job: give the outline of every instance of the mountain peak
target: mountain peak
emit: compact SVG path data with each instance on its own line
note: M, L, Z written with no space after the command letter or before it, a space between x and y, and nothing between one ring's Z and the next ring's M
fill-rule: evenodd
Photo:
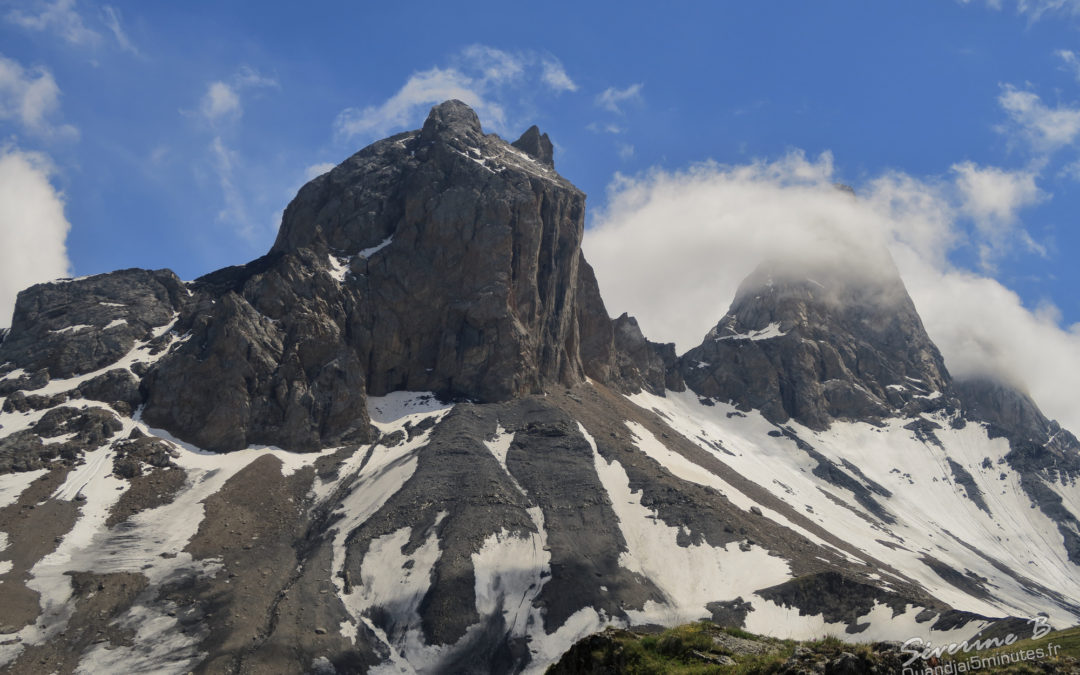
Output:
M436 137L448 135L482 135L482 128L478 117L472 108L460 100L452 99L437 105L432 108L423 126L420 137L425 140L432 140Z
M874 278L829 267L794 269L773 263L763 264L743 282L730 309L699 346L682 357L682 372L689 387L699 394L762 410L774 423L785 423L790 417L812 428L826 428L833 419L874 419L932 404L948 386L948 375L940 353L930 339L898 274L886 273Z
M554 168L553 153L553 146L547 134L541 134L537 126L533 125L523 133L521 137L516 141L512 145L526 153L547 166Z

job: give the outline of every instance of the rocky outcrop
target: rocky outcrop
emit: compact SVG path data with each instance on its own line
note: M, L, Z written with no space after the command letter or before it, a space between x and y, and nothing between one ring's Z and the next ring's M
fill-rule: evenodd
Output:
M133 370L122 367L79 386L78 396L142 410L144 420L200 447L222 452L260 443L304 451L370 439L365 397L401 390L433 391L447 398L498 401L583 381L587 372L606 382L615 372L615 336L592 273L580 252L585 196L554 170L551 140L534 126L512 145L482 130L473 110L451 100L433 109L422 129L377 142L303 187L285 212L277 241L267 255L248 264L217 271L185 286L171 273L128 270L71 282L36 286L20 296L12 331L0 348L5 371L23 370L0 383L5 393L42 387L50 380L104 369L140 345L152 356ZM18 405L33 405L24 394Z
M375 395L397 390L430 390L456 397L495 401L542 390L547 383L573 384L583 378L576 302L585 196L553 170L549 142L533 128L514 147L493 135L484 134L473 110L452 100L433 109L422 129L375 143L304 187L287 209L272 253L283 254L322 244L347 267L342 291L356 297L357 311L349 316L350 342L368 368L368 390Z
M187 305L190 296L182 282L169 270L149 271L138 269L130 269L80 279L38 284L23 291L18 295L9 335L0 345L0 363L8 363L29 373L44 372L47 376L39 385L44 385L48 378L66 378L98 370L115 362L130 352L137 341L149 339L155 329L168 326ZM27 381L24 388L33 389L35 383Z
M1029 396L1013 386L992 378L980 377L955 382L955 389L963 406L964 418L986 424L991 437L1004 437L1009 441L1010 452L1004 457L1009 466L1019 474L1021 486L1034 505L1057 524L1070 560L1080 566L1080 520L1065 507L1060 493L1049 486L1055 484L1068 485L1080 477L1080 442L1073 434L1045 416Z
M708 334L702 344L681 356L679 369L688 386L702 396L733 402L742 409L759 409L774 424L794 419L813 429L825 429L833 419L871 420L902 411L907 413L939 407L945 400L935 402L947 388L948 375L939 351L930 340L897 272L879 277L850 277L847 272L818 269L808 271L783 269L774 264L765 264L743 282L728 313Z
M254 268L243 282L214 299L214 288L222 279L208 279L204 285L195 284L199 301L191 317L188 340L159 360L143 381L148 398L142 417L153 426L164 428L201 447L222 452L258 443L305 451L369 438L363 362L346 339L349 312L356 300L343 294L313 250L304 249L297 253L280 256L269 269Z

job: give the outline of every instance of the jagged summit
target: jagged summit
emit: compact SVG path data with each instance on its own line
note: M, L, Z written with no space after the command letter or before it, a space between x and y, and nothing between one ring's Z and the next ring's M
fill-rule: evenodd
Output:
M554 168L554 153L553 146L547 134L541 134L537 126L533 125L516 141L512 145L549 167Z
M782 423L791 417L817 430L827 427L832 419L875 419L914 405L920 409L946 391L949 376L940 353L928 336L909 296L895 269L873 277L836 268L792 269L773 263L763 263L741 285L729 311L708 334L702 344L681 357L681 371L688 385L700 394L762 411L769 419Z
M180 292L159 290L156 279L139 277L133 289L147 298L149 323L140 318L123 330L108 322L124 312L101 313L95 288L113 277L36 287L20 296L13 333L2 346L4 358L47 379L88 373L129 350L141 333L169 323L185 337L139 376L138 387L146 421L200 447L225 452L257 443L307 450L370 438L365 397L402 390L431 391L448 398L495 402L584 381L587 373L603 381L617 376L615 333L581 249L585 195L553 170L550 140L532 126L514 146L482 129L475 113L459 100L434 106L422 128L373 143L303 187L285 211L277 240L266 257L207 275ZM69 316L97 315L69 337L57 322L42 319L47 306L67 305Z
M484 131L468 106L452 100L433 109L423 127L374 143L302 188L287 210L274 248L259 259L185 283L168 271L131 270L31 287L19 295L12 329L0 342L0 666L10 672L540 672L575 640L604 626L671 625L706 617L750 630L800 638L845 631L860 639L959 641L1043 613L1060 626L1080 619L1080 493L1080 447L1025 396L992 383L952 383L893 267L863 256L860 268L769 263L750 276L705 343L678 359L673 346L649 342L632 316L609 317L581 245L585 196L553 170L550 139L533 126L514 145Z
M286 209L272 253L281 253L322 242L339 255L353 255L376 246L392 236L398 225L445 214L445 208L466 208L465 200L473 193L521 192L534 182L574 193L583 210L584 195L554 170L550 140L532 126L513 146L494 134L485 134L473 109L454 99L433 107L421 130L400 133L366 147L329 172L307 183ZM454 194L457 204L429 204L421 199L432 192ZM490 212L487 217L510 215Z

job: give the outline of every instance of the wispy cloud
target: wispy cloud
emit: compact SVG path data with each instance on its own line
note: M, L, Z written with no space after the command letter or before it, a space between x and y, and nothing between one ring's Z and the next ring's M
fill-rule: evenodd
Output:
M1051 153L1074 143L1080 135L1080 105L1068 105L1048 106L1032 91L1022 90L1008 84L1003 86L998 101L1009 117L1012 125L1002 130L1016 133L1030 144L1038 152Z
M331 162L325 162L311 165L306 168L304 174L306 180L311 180L333 169L336 165Z
M638 101L642 100L641 91L643 87L643 83L635 83L623 89L610 87L597 96L596 101L597 105L613 113L621 113L622 110L620 106L624 103L631 101Z
M24 130L40 137L70 139L78 138L78 130L73 126L66 124L54 124L51 120L58 116L61 92L51 73L43 67L27 69L14 60L0 56L0 120L9 120L17 123Z
M67 42L75 45L94 46L100 43L102 37L100 33L87 27L82 16L76 9L76 0L57 0L51 3L39 1L32 4L32 9L12 9L5 15L8 21L29 30L54 33Z
M965 162L952 166L959 197L959 211L971 218L980 236L978 243L980 265L984 271L994 272L996 260L1005 254L1015 239L1021 241L1028 249L1045 255L1045 249L1036 243L1020 225L1018 215L1020 210L1049 198L1036 186L1036 174L1031 171L1008 171L995 167L980 167L971 162Z
M1016 14L1027 16L1031 22L1037 21L1045 15L1060 14L1075 15L1080 13L1080 0L1011 0L963 0L958 0L962 4L982 4L993 10L1002 10L1008 5L1015 5Z
M484 82L473 78L453 68L434 68L411 75L403 87L381 104L362 108L349 107L340 113L334 123L335 133L346 138L360 136L383 135L394 129L399 129L415 122L420 110L448 99L458 99L474 107L484 120L495 125L502 125L505 116L502 107L487 100L481 92L486 88Z
M9 10L4 17L8 22L31 31L53 34L69 44L81 47L95 48L107 43L102 31L111 36L120 49L136 55L141 54L124 29L120 11L110 4L101 6L98 16L82 14L79 10L76 0L36 0L23 7ZM96 29L87 24L96 24Z
M15 299L18 292L30 285L68 275L70 268L65 242L70 225L64 213L64 200L62 195L51 183L52 166L47 157L39 153L27 152L9 146L0 148L0 224L0 293L0 326L10 326Z
M248 66L243 66L227 81L218 80L210 82L199 103L199 114L209 123L217 123L239 119L243 113L241 93L248 90L264 88L280 88L276 79L262 75Z
M567 74L562 64L556 60L552 59L545 59L542 63L542 81L552 89L557 92L568 91L577 91L579 87Z
M130 39L123 27L121 14L117 9L109 5L104 5L101 10L103 21L110 32L113 36L117 44L122 50L127 51L137 56L141 56L140 52Z
M540 87L552 93L573 92L578 88L557 59L525 51L510 52L484 45L471 45L451 58L447 64L412 73L400 89L380 104L347 108L338 115L334 123L335 134L345 139L383 135L418 123L431 105L450 99L458 99L473 107L484 122L499 131L507 131L508 108L526 105Z

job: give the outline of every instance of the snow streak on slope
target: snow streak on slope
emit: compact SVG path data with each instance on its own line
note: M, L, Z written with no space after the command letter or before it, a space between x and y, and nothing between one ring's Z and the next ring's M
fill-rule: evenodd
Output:
M131 672L185 673L204 656L196 648L204 636L197 631L182 632L177 619L167 614L173 607L153 601L161 584L194 575L215 574L220 564L214 560L196 560L183 550L197 532L204 516L204 500L219 491L230 478L255 460L269 454L280 460L284 476L316 460L321 454L298 454L262 447L217 455L178 441L165 432L142 424L137 413L134 420L117 416L123 427L113 442L127 438L134 430L160 439L173 447L173 462L186 472L185 486L170 503L140 512L112 528L104 526L111 509L130 485L112 474L114 450L110 444L85 454L82 464L71 471L50 498L64 501L79 500L79 518L54 551L32 567L27 587L40 593L41 616L38 621L14 634L0 636L1 641L19 640L0 648L0 665L11 661L27 646L45 642L65 630L73 610L70 570L103 573L128 572L143 575L149 582L148 591L136 599L132 608L113 623L136 631L137 637L132 646L109 648L99 643L85 653L79 668L85 672L109 672L120 662ZM64 404L75 407L94 406L112 412L97 402L75 399ZM4 475L4 484L13 480Z
M527 512L536 530L524 536L504 530L488 537L483 546L472 558L476 577L476 608L482 619L499 611L504 618L508 635L515 638L528 636L532 662L547 664L543 655L552 639L544 633L542 612L533 604L551 573L543 509L535 505L528 508ZM507 468L507 455L515 437L498 424L495 437L484 444L496 458L518 491L525 496L530 496ZM553 650L567 648L568 644L550 648Z
M1072 625L1078 618L1072 608L1040 594L1037 584L1056 589L1080 589L1080 568L1069 562L1056 524L1032 506L1015 473L999 463L1010 448L1004 439L991 439L983 427L973 424L955 430L941 414L923 416L938 427L934 431L941 446L904 428L911 420L889 420L880 428L864 423L835 423L828 431L816 432L794 423L785 427L859 483L880 486L892 496L873 495L890 512L904 516L893 524L886 523L862 506L849 490L823 480L812 474L818 462L756 412L741 413L725 403L702 404L692 392L668 392L665 398L643 392L630 398L641 407L658 412L668 424L720 461L870 555L889 564L937 598L958 609L990 616L1030 616L1044 611L1058 625ZM965 468L973 477L991 513L984 512L954 480L949 459ZM1058 484L1056 488L1075 497L1077 487ZM718 452L712 445L717 442L733 454ZM938 572L954 570L947 580ZM1013 572L1003 572L991 560Z
M671 625L693 621L711 616L705 604L715 601L733 600L748 590L774 586L792 578L788 564L781 558L770 556L766 550L752 545L748 551L741 551L738 543L733 542L722 548L714 547L704 542L681 547L678 542L679 528L670 527L657 517L657 513L641 504L642 493L632 491L627 473L617 461L607 462L598 454L593 438L581 427L593 451L596 470L609 495L628 549L620 557L620 566L651 580L664 594L666 602L662 605L649 600L641 611L626 611L633 623Z
M376 443L364 452L354 453L339 470L337 479L328 483L317 481L314 490L321 502L343 486L347 486L345 494L335 512L342 518L336 523L333 545L332 580L353 623L341 625L342 635L355 639L357 625L364 623L378 634L382 634L364 614L380 596L369 592L347 593L343 573L346 561L346 544L349 536L383 506L415 472L417 464L416 451L428 444L431 429L393 447ZM405 430L407 425L415 425L430 417L437 423L453 406L440 403L432 394L425 392L395 392L382 397L368 397L369 417L383 435ZM366 561L362 567L367 570Z
M439 663L444 647L428 646L424 641L419 612L420 604L431 586L431 572L440 555L440 549L436 529L446 513L442 511L437 518L424 542L411 554L402 553L410 541L411 528L407 527L373 540L361 563L361 585L353 591L350 610L354 617L363 617L369 628L390 647L390 660L369 673L422 672ZM394 619L393 629L387 634L363 615L375 608L385 609Z
M17 501L22 492L33 482L46 473L48 469L40 469L38 470L20 473L11 473L0 475L0 508L3 508Z
M903 614L896 614L892 608L875 601L873 609L858 620L860 624L869 625L856 635L846 634L846 624L826 621L821 615L801 615L800 609L781 606L755 595L752 599L753 611L748 614L745 627L748 631L784 639L806 640L828 635L842 636L844 640L861 642L900 641L915 637L919 637L935 645L959 643L972 637L990 623L976 620L964 626L945 631L929 631L930 622L917 620L923 609L909 606Z
M854 558L848 553L838 548L772 509L757 503L742 492L711 472L669 449L643 426L635 422L627 421L626 424L635 438L636 446L675 476L683 480L716 489L738 507L747 511L756 506L761 512L763 516L793 531L820 546L826 547L853 562L864 562Z

